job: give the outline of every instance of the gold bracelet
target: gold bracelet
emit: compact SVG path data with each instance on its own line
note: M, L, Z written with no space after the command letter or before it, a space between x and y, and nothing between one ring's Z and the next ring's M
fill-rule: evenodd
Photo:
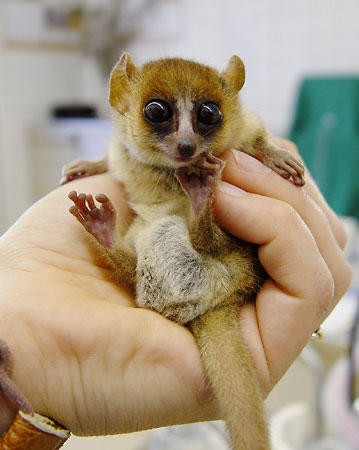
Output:
M0 440L0 450L57 450L63 445L70 436L70 432L49 419L36 413L32 414L27 414L21 411L18 411L12 424L5 434Z

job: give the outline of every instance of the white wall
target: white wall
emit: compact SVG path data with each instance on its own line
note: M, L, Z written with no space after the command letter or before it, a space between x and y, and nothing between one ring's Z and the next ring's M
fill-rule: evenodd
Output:
M151 57L175 54L194 58L214 65L218 68L223 67L230 56L235 53L242 57L247 66L247 80L243 93L247 106L260 113L270 128L276 133L286 133L290 122L293 100L299 80L307 74L328 73L359 73L359 0L254 0L250 1L230 0L208 0L204 1L180 0L181 8L177 8L177 26L172 39L140 39L132 45L133 54L141 60ZM157 28L161 29L161 24L156 24Z
M276 133L285 134L289 126L297 84L303 75L317 73L359 73L359 0L253 0L249 2L237 0L208 0L204 1L182 0L158 1L137 26L138 30L136 39L129 48L138 62L153 57L171 55L190 57L212 64L219 68L223 67L231 54L236 53L243 57L247 67L247 81L242 94L248 107L260 114L271 129ZM0 19L0 231L17 217L32 201L29 197L28 152L26 133L31 123L40 122L46 120L49 109L55 102L80 101L93 101L99 103L102 111L106 102L106 87L93 60L79 53L63 52L5 50L3 45Z
M28 130L32 123L40 122L45 120L52 105L56 102L64 102L79 99L81 91L81 59L75 54L59 54L52 56L39 52L30 53L16 51L1 56L0 63L1 76L0 81L1 115L0 119L1 129L0 141L2 157L1 176L6 191L4 209L7 214L14 217L24 209L30 201L28 197L29 187L29 176L27 168L28 160L32 156L28 153L27 138Z
M64 104L74 102L86 102L97 104L101 98L106 96L106 90L100 75L92 60L78 51L51 51L39 49L33 50L6 49L4 37L0 35L0 190L0 232L23 212L32 202L30 185L29 162L31 155L28 143L28 134L31 126L46 122L52 107L56 104ZM2 18L0 15L0 31Z

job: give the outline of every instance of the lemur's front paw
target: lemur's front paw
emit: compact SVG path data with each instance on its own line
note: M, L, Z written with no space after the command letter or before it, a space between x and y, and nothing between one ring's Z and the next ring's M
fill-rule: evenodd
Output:
M280 150L276 150L270 153L264 157L261 161L281 176L286 179L291 179L294 185L301 186L305 185L304 174L304 166L302 162L287 151Z
M83 178L89 176L106 172L107 170L106 162L102 160L100 161L75 160L66 165L62 169L62 177L59 183L62 185L79 178Z
M96 206L94 198L91 194L78 193L75 191L71 191L68 196L74 203L69 210L72 215L82 224L87 231L97 239L97 241L105 247L110 248L114 245L114 239L115 221L116 215L114 207L106 195L102 194L95 195L95 199L100 203L100 207Z
M203 154L194 164L176 169L175 174L183 189L189 196L195 213L199 214L210 199L217 180L219 180L224 165L223 161L209 154Z

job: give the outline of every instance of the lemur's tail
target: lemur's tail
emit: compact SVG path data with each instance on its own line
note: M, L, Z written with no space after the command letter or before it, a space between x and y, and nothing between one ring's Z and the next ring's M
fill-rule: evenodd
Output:
M193 320L189 325L192 332L200 349L202 361L209 381L219 405L222 418L226 420L227 425L232 442L233 450L269 450L270 446L262 399L252 359L240 333L238 315L240 309L236 303L229 303L218 307Z

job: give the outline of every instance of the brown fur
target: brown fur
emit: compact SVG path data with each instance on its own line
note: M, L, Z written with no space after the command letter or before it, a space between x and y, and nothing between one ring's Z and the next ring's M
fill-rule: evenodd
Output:
M113 265L117 279L136 289L136 301L139 306L150 308L179 323L188 325L198 344L206 373L220 407L222 417L227 421L234 450L267 450L269 446L261 395L251 357L241 336L238 320L241 305L248 301L253 301L265 275L257 257L256 247L224 233L214 222L211 207L214 193L221 174L222 164L216 157L229 148L241 149L254 156L297 185L303 185L303 166L291 156L275 146L259 119L244 109L237 98L244 81L244 66L239 57L233 56L224 72L218 72L210 67L182 59L167 59L150 62L138 69L128 54L124 53L111 74L109 102L113 108L116 131L104 162L93 164L93 172L86 162L86 170L81 170L81 161L65 167L63 182L82 176L109 170L124 183L135 217L125 237L117 236L115 223L116 215L110 202L103 196L96 197L102 206L96 209L92 196L72 192L69 197L75 202L70 211L96 239L98 250ZM144 106L153 99L166 101L172 108L173 116L168 122L165 132L144 118ZM196 107L209 101L218 105L222 114L222 121L207 133L200 133ZM195 150L193 157L177 162L182 142L190 143ZM102 231L98 232L98 215L102 215Z

